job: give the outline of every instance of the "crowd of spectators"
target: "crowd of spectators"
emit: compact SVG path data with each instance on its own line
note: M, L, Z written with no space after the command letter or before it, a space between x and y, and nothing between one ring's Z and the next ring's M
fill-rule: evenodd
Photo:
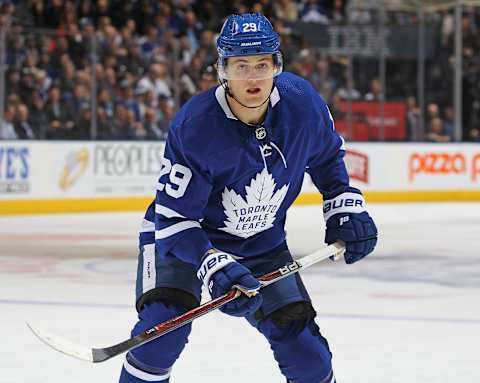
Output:
M452 90L453 86L453 43L452 12L445 11L437 14L442 40L439 51L427 63L426 95L428 107L424 114L426 131L420 129L421 115L415 95L416 80L412 78L410 66L390 60L387 64L387 79L396 79L384 93L378 74L365 70L372 67L372 60L355 59L353 64L342 55L328 55L311 46L291 28L289 23L300 21L326 25L348 23L376 23L374 11L347 11L347 0L260 0L254 1L190 0L0 0L0 29L4 31L5 56L3 116L0 120L0 139L164 139L176 110L192 96L217 84L214 66L216 58L215 39L226 15L251 11L264 13L271 19L282 38L282 49L286 58L286 69L308 78L328 102L336 119L346 118L341 103L350 100L402 100L407 106L408 139L446 142L453 139L454 119ZM464 61L464 138L470 140L479 139L480 114L479 110L480 56L479 34L480 16L478 9L468 7L462 20L464 35L463 55ZM390 22L415 25L418 21L412 13L389 13ZM347 76L349 65L354 65L353 76Z

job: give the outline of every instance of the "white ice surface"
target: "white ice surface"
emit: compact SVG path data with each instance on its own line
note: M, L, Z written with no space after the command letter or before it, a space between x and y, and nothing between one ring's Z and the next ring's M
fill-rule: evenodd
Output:
M379 244L374 254L354 265L332 264L316 266L304 272L303 276L319 315L317 320L332 349L338 383L479 383L480 376L480 204L467 204L412 204L370 205L369 210L376 219L381 234ZM106 346L127 338L136 317L133 305L136 268L136 230L141 219L141 213L119 213L10 217L0 217L0 383L54 383L117 382L123 356L95 365L69 358L48 348L32 335L24 323L28 320L48 330L89 346ZM242 383L285 382L278 371L266 341L242 320L216 312L195 321L190 341L172 373L172 383L215 382ZM290 246L294 255L304 255L322 245L323 227L320 207L295 207L288 216L287 229Z

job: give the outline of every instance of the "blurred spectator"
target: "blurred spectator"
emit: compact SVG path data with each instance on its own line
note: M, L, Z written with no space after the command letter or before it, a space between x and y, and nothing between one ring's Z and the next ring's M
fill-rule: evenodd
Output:
M159 100L159 110L160 116L158 122L157 120L157 125L161 133L161 137L166 137L167 135L170 123L173 119L175 114L173 103L166 97L162 96Z
M374 22L375 21L372 13L372 9L359 7L353 7L348 14L348 19L349 23L354 24L370 24Z
M148 90L148 89L137 86L135 92L139 105L140 114L141 118L141 121L144 121L147 109L151 109L155 110L154 103L154 94L152 90Z
M218 85L216 72L213 66L208 66L203 72L199 82L199 92L205 91L217 85Z
M12 105L7 105L4 112L3 120L4 121L0 120L0 139L5 140L13 140L18 138L15 129L13 122L15 113L15 107Z
M444 130L445 134L453 138L454 137L455 129L455 114L453 106L450 105L445 108L444 113Z
M272 5L270 0L260 0L255 2L254 1L252 8L251 7L251 12L256 13L261 13L263 14L270 19L273 15L273 10Z
M127 79L123 79L119 84L120 88L120 92L119 97L122 101L123 105L129 110L132 111L135 121L140 121L141 117L140 112L140 108L139 103L137 99L134 94L134 90L133 85Z
M313 22L323 24L328 24L329 21L327 15L327 9L321 5L319 0L304 0L300 5L300 19L305 22Z
M36 139L44 139L46 138L49 121L45 103L44 99L38 91L33 94L32 100L32 104L30 108L29 117L29 123L34 133Z
M444 128L444 124L442 119L438 117L434 117L430 122L428 127L427 136L427 140L431 142L448 142L452 141L452 137L446 134Z
M46 134L47 138L54 139L68 139L70 132L74 126L74 120L73 106L68 102L62 102L61 97L61 92L59 87L55 86L50 89L48 101L46 107L46 113L49 123Z
M97 102L98 106L102 108L108 118L112 118L114 114L114 103L112 100L112 93L108 88L107 88L100 89L97 99Z
M330 101L334 92L336 88L337 82L330 72L330 64L328 59L324 55L316 60L315 65L313 72L310 77L312 83L317 90L320 94L325 100Z
M469 140L475 142L480 142L480 128L472 128L469 133L469 137L466 138Z
M24 104L19 104L16 108L14 122L14 127L16 135L20 139L35 139L36 137L34 132L29 122L29 114L27 106Z
M159 41L157 29L152 25L148 25L146 28L146 32L144 36L139 39L139 43L141 55L147 59L151 59L154 55L155 50L159 47Z
M112 131L111 130L111 119L107 114L104 108L100 107L97 107L97 134L96 138L100 140L107 140L112 139L113 135Z
M198 49L199 45L198 39L203 29L202 25L197 19L195 14L192 10L188 10L184 15L184 25L181 32L181 35L185 36L189 44L192 54Z
M218 30L222 24L224 15L219 9L218 4L220 2L210 1L197 1L193 3L193 8L195 11L195 13L206 29L213 30ZM225 14L230 12L231 10L226 7L224 8L225 4L222 4Z
M364 97L366 101L379 101L383 99L383 96L381 83L379 79L375 78L371 80L370 85L370 90Z
M51 28L57 28L60 24L60 23L64 9L63 2L62 0L52 0L47 3L48 4L45 8L44 17L45 25Z
M131 116L128 109L122 104L120 103L115 106L115 111L112 123L112 139L123 140L127 140L131 139L135 137L134 126L133 127Z
M216 60L217 55L215 41L216 43L215 34L210 30L203 30L200 35L199 48L196 53L201 57L203 61L203 65L207 66L208 65L212 65Z
M127 64L126 70L136 76L142 75L145 71L149 64L147 60L141 55L141 51L139 46L130 40L127 44L127 50L128 54L126 58Z
M338 96L343 100L359 100L362 96L360 92L355 88L355 84L353 79L346 79L345 84L345 85L340 87L337 92Z
M21 79L19 70L15 68L11 68L7 71L6 80L6 88L10 94L19 94L20 92L20 83Z
M338 24L344 23L345 19L346 1L344 0L334 0L332 9L330 13L330 17L332 21Z
M275 17L283 21L293 22L298 20L298 11L297 4L292 0L279 0L273 2L273 10Z
M407 114L407 138L411 141L418 141L423 139L421 129L421 114L420 109L417 104L415 96L410 96L406 98Z
M429 122L433 119L440 116L439 106L435 103L434 102L430 102L427 106L427 113L426 118L427 122Z
M157 123L157 114L153 108L145 108L144 126L145 132L145 139L165 139L167 135L168 129L166 131L162 131L159 127Z
M72 138L77 139L84 140L89 138L91 134L91 122L92 118L91 107L89 103L85 101L86 102L81 102L78 108L78 112L74 127L72 131Z
M131 136L126 139L136 139L143 140L148 138L147 136L147 132L143 124L137 121L136 121L134 113L132 110L128 109L127 115L127 119L130 127L131 127Z
M47 94L52 82L51 78L49 78L46 72L47 71L41 70L43 69L38 69L34 71L34 87L39 93L40 97L45 100L47 98Z
M144 77L138 82L138 86L153 91L155 101L161 95L168 97L171 97L171 92L168 84L167 75L167 69L165 63L154 63L149 67L148 75Z

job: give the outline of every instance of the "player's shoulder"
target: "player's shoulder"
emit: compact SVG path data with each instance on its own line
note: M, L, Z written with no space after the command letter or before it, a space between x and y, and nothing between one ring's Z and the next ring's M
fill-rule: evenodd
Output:
M177 134L182 135L186 134L190 136L193 134L204 135L206 129L208 129L215 125L222 116L215 98L215 86L190 98L178 111L171 125L170 130Z
M323 98L309 81L295 74L288 72L282 72L276 79L275 83L286 110L295 115L301 115L304 121L307 120L315 120L328 109L327 105Z
M211 88L196 95L192 97L181 107L177 113L176 118L176 125L183 125L191 123L193 119L193 121L211 118L215 115L215 111L213 107L215 102L215 95L214 97L215 88Z
M224 143L226 133L224 128L226 119L227 119L217 99L216 94L218 87L214 87L192 97L183 105L177 113L169 129L169 135L174 135L174 140L181 146L183 151L193 153L197 156L208 156L216 145L218 146Z

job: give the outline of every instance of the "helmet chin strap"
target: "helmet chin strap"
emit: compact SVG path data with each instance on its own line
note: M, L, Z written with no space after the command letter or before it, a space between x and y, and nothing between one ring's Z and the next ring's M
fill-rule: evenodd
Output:
M239 101L231 91L226 80L221 80L220 83L225 90L226 93L231 97L238 103L245 108L254 109L258 108L264 105L269 100L274 88L274 84L273 83L272 88L268 96L261 104L254 106L248 106Z

